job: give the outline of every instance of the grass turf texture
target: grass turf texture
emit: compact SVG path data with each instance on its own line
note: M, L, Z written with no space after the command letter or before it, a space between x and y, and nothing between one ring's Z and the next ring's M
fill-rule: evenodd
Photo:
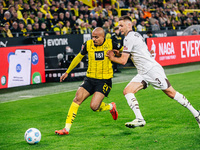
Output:
M120 149L158 150L165 149L190 150L200 149L200 130L195 119L189 111L174 100L169 98L160 90L156 90L151 86L145 90L139 91L136 95L142 113L147 123L144 127L132 129L125 127L125 122L132 121L135 117L132 111L129 107L122 93L124 88L129 82L114 84L111 92L108 97L103 100L108 103L113 101L116 102L119 115L118 120L114 121L109 111L105 112L93 112L90 108L90 102L91 98L88 98L79 108L77 116L73 124L69 135L63 136L54 135L54 131L64 127L68 110L76 91L67 92L56 94L48 95L17 101L5 103L0 103L0 149L3 150L44 149L44 150L51 149L65 150L68 149ZM200 71L198 71L185 73L168 76L169 80L175 89L186 96L189 101L196 109L200 109L200 82L199 77ZM24 134L27 129L32 127L38 128L41 132L42 136L40 143L33 145L27 144L24 140Z

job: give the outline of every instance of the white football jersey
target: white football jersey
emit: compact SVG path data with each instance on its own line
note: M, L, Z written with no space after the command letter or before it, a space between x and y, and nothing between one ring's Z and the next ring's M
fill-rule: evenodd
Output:
M130 31L124 39L124 45L123 52L128 53L130 53L131 57L131 59L136 67L139 74L144 74L152 68L153 66L160 65L152 58L147 46L144 39L138 32Z

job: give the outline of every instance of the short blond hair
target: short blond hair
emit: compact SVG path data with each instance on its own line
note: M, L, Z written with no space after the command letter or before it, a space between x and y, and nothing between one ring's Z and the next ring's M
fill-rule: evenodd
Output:
M123 21L128 20L132 22L132 19L127 15L123 15L125 16L121 16L119 19L119 21L123 20L125 20Z

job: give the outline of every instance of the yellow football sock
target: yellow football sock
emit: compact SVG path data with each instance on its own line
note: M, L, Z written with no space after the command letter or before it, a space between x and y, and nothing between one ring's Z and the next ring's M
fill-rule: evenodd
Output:
M66 125L65 126L66 130L68 130L69 131L74 120L77 114L77 113L79 106L79 105L74 102L73 101L68 112L68 115L66 121Z
M100 106L96 111L97 112L109 110L111 110L111 105L109 104L105 104L107 103L102 102Z

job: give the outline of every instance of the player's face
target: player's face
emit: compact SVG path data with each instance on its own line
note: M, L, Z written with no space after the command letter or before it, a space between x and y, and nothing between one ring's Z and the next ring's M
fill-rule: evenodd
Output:
M127 21L121 20L119 22L119 29L121 33L121 34L126 36L131 29L132 31L131 27L132 29L131 23Z
M103 44L104 40L104 35L103 37L100 33L96 32L92 32L92 39L94 43L95 46L98 46Z
M126 35L127 30L126 23L124 20L120 20L119 23L119 29L122 35Z

